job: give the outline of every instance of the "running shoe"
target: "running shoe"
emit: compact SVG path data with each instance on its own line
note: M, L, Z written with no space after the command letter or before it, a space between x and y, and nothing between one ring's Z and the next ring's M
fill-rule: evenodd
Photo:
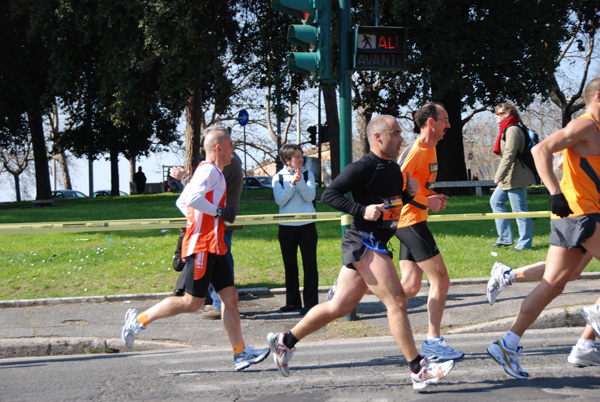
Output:
M529 375L527 372L520 367L519 356L523 355L522 347L518 347L517 350L508 349L501 338L500 340L490 345L487 349L489 355L494 358L495 361L502 365L505 371L512 376L518 379L527 379Z
M454 366L454 361L450 360L445 362L433 362L428 359L428 357L422 357L424 358L420 361L421 369L418 373L411 372L411 377L413 384L413 389L420 391L432 383L437 383L449 374Z
M600 305L592 305L590 306L586 306L582 308L583 314L587 323L592 326L597 336L600 337Z
M147 328L136 320L141 311L134 309L128 309L125 315L125 323L122 329L122 339L124 343L127 348L132 348L135 339L141 331Z
M333 285L329 290L326 296L325 301L330 301L333 297L335 293L337 281L337 276L336 278Z
M245 369L251 365L259 363L263 361L270 353L270 349L266 348L257 350L252 346L246 345L244 351L240 354L234 354L234 362L236 371L240 371Z
M600 352L597 348L592 348L585 350L580 349L575 345L567 359L568 363L569 363L577 367L597 366L600 365Z
M494 304L499 293L505 289L508 286L512 284L511 275L511 268L499 262L495 262L492 268L491 273L491 277L488 282L487 289L487 296L488 302L492 305Z
M460 359L464 357L464 352L455 350L448 345L445 341L443 337L438 337L429 340L425 340L422 347L421 354L426 356L431 360L443 361L448 360L455 360Z
M289 348L283 343L284 333L269 333L267 337L268 344L270 349L273 353L273 358L276 365L279 371L282 376L286 377L290 375L289 366L289 362L291 359L296 348Z

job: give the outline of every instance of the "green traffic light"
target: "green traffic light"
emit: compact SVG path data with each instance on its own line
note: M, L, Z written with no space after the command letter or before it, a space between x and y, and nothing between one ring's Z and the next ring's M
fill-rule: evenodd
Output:
M316 74L319 70L320 62L320 58L317 52L292 52L288 57L287 63L290 70L301 73L308 74Z
M288 34L287 38L290 43L303 46L312 45L316 45L319 40L319 28L309 25L291 25L288 30Z

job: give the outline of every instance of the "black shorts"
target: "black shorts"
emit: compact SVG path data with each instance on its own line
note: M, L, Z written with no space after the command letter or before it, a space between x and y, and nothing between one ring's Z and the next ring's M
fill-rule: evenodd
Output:
M600 213L593 213L595 214L584 215L570 218L554 219L551 220L551 224L550 245L565 248L583 248L582 244L588 239L594 235L596 227L596 223L600 221Z
M229 264L224 255L217 255L207 252L200 253L191 255L185 258L186 267L185 292L195 297L204 298L211 282L216 292L228 287L234 285L233 278Z
M361 231L353 227L350 227L345 230L342 241L343 265L349 268L354 269L353 263L362 260L369 249L381 253L389 255L391 259L393 256L392 252L387 249L387 244L377 239L370 233Z
M400 260L407 260L415 262L421 262L429 259L439 254L440 253L433 236L428 228L426 220L407 227L399 228L396 232L396 237L401 241Z

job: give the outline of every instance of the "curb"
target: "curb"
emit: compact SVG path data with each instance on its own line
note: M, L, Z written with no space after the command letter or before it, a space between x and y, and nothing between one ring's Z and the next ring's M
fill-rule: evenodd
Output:
M124 348L122 341L118 339L86 338L87 337L53 338L46 337L40 338L36 338L16 338L0 339L0 359L27 357L54 356L72 355L79 354L107 354L159 350L191 348L187 345L170 342L148 341L138 340L132 348Z
M536 320L528 329L542 329L572 327L583 327L587 324L582 313L581 306L575 306L566 308L557 308L545 311L540 314ZM451 330L448 331L448 334L469 334L478 333L501 332L507 332L514 321L514 317L510 317L480 324L477 324Z

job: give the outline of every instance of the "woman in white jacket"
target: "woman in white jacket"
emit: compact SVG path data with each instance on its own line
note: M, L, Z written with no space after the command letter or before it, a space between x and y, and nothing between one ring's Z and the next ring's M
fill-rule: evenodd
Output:
M318 239L315 222L290 222L279 224L279 232L278 236L285 270L286 294L286 305L279 310L283 312L299 310L302 316L318 303L318 275L316 255ZM315 210L313 202L316 195L316 185L313 173L305 168L302 150L299 145L291 144L284 144L280 150L280 157L286 166L277 173L273 178L272 184L275 201L279 206L279 214L313 213ZM304 289L303 294L304 308L302 308L299 286L297 252L300 246L304 276Z

